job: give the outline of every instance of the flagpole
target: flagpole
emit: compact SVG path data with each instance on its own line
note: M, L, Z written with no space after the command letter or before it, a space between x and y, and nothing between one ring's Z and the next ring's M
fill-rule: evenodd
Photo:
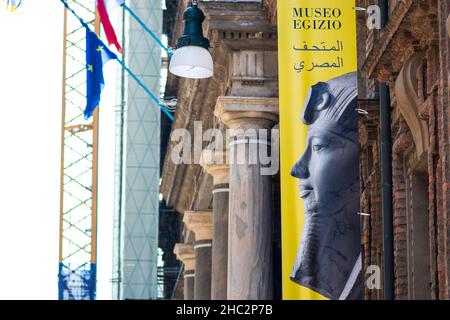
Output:
M90 30L90 29L86 22L79 16L76 13L69 5L65 0L60 0L67 9L77 18L82 25L84 27Z
M115 59L127 72L138 84L150 97L159 107L169 118L170 120L174 121L174 117L152 92L149 90L125 64L122 60L121 60L115 55ZM76 14L76 12L70 7L66 1L67 0L60 0L64 5L80 22L85 28L92 32L86 22ZM99 42L106 48L108 47L102 42L100 38L96 35Z
M125 3L122 4L122 5L127 12L134 18L151 37L158 43L161 48L165 50L169 57L171 57L173 54L160 40L144 23Z

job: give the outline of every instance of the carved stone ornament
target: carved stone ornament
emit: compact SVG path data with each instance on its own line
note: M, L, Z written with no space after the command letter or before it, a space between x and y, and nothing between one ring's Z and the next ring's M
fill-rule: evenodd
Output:
M402 69L399 74L395 84L395 92L399 109L407 124L412 134L416 150L417 157L419 158L423 153L427 151L429 139L427 122L420 119L419 110L420 106L418 94L418 85L417 72L421 65L422 59L422 54L416 54L406 61Z

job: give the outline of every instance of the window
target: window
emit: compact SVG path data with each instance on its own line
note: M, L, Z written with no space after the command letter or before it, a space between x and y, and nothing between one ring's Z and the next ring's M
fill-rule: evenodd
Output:
M431 282L430 267L429 248L430 244L429 239L428 190L428 174L426 168L426 161L422 161L411 169L411 166L405 165L406 170L408 171L406 175L407 179L407 237L408 281L408 298L424 300L431 298Z

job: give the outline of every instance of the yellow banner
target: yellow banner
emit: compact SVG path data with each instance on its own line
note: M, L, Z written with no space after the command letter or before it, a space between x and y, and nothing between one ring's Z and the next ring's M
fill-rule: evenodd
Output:
M356 16L354 0L278 0L280 102L281 164L283 299L358 299L361 291L359 223L358 210L359 206L357 107L357 79Z

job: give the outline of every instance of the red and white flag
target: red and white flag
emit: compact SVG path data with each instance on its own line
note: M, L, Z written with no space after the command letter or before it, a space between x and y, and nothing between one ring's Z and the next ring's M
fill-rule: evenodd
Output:
M116 34L114 29L111 23L109 16L113 10L124 3L124 0L97 0L97 8L104 31L109 44L110 45L114 44L118 51L118 52L122 53L122 48L118 42Z

